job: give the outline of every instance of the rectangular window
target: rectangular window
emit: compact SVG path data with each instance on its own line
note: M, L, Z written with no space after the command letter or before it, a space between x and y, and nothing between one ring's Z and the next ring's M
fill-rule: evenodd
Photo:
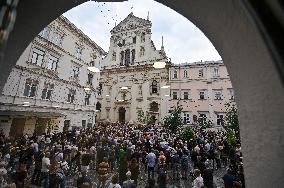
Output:
M203 69L199 69L199 74L198 75L199 77L203 77L204 76L204 72Z
M221 90L215 90L215 100L222 100L222 94Z
M86 94L85 99L85 105L90 105L90 98L91 94Z
M78 78L79 77L79 73L80 69L79 67L73 67L72 76L74 78Z
M88 76L87 84L90 85L92 85L93 81L93 74L89 73Z
M234 98L234 90L232 89L228 89L229 93L229 98L230 100L234 100L235 96Z
M199 99L201 100L205 100L205 91L199 91Z
M188 78L188 71L186 70L184 70L184 78Z
M220 114L217 114L217 125L219 126L223 126L224 124L224 115Z
M184 112L183 115L183 120L184 124L189 124L190 122L190 113L188 112Z
M46 39L50 38L49 37L50 29L49 27L45 27L39 34L40 36Z
M56 32L55 31L53 39L53 43L58 46L62 46L62 44L63 36L60 34Z
M216 66L213 70L213 77L219 77L219 68L216 68Z
M50 70L56 71L59 58L58 60L58 58L51 55L50 54L48 61L48 67L46 67Z
M75 96L76 91L72 89L69 89L69 92L67 96L67 102L72 103L74 102Z
M175 71L174 69L173 74L173 78L176 79L177 79L178 76L176 75L178 74L176 69Z
M42 94L41 98L46 100L50 100L51 98L52 93L54 86L53 84L45 84L44 87L43 91L42 89Z
M173 95L173 99L176 100L178 99L178 96L176 91L175 91L171 94Z
M23 95L27 97L35 97L36 95L36 91L38 83L37 81L32 81L34 80L27 79L25 85L24 93Z
M207 116L205 113L200 113L198 119L198 121L202 124L204 124L206 122Z
M133 44L136 44L136 37L133 37Z
M83 48L79 46L77 46L75 50L75 56L77 59L81 59L82 58L82 54Z
M39 66L42 66L45 52L36 48L34 48L32 54L32 56L31 63L35 64Z
M82 120L82 127L85 128L86 126L86 120Z
M139 85L139 86L138 90L139 88L138 95L142 96L142 85Z
M183 98L184 100L188 100L189 98L189 92L187 91L186 90L183 94Z

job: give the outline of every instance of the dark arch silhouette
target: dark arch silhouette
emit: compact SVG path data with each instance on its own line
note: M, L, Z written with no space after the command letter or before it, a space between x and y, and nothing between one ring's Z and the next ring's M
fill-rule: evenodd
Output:
M175 10L190 20L205 33L214 45L223 59L226 65L236 92L236 99L240 113L240 124L246 183L247 187L269 187L273 184L276 187L281 187L284 183L284 171L282 163L284 154L284 143L283 139L284 131L284 118L283 114L284 110L284 90L283 83L284 73L283 40L283 6L280 5L280 1L259 1L248 0L244 1L228 0L178 0L172 1L156 0ZM12 68L23 51L34 37L49 23L68 10L88 0L50 0L46 1L30 0L28 1L20 1L17 10L17 17L13 31L11 32L5 49L1 46L1 56L5 56L1 59L0 66L0 89L2 90L7 78ZM111 0L115 3L119 0Z
M96 110L102 111L101 110L101 104L102 103L98 102L96 104Z

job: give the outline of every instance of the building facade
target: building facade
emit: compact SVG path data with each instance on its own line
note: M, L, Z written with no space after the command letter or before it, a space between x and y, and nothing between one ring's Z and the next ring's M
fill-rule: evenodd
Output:
M26 133L31 134L36 133L40 134L49 131L60 131L74 127L81 126L92 126L95 122L96 89L98 85L99 74L88 71L88 66L94 66L99 63L106 52L101 48L66 18L61 16L42 30L39 34L28 46L17 62L11 73L1 94L0 99L0 128L7 135L18 137Z
M223 121L226 110L226 104L228 103L235 104L234 96L234 92L227 69L222 61L207 61L203 62L200 62L176 65L172 65L170 69L169 80L171 86L170 89L170 107L176 106L178 102L182 106L183 110L182 116L184 124L192 124L198 120L206 119L211 121L214 126L221 126Z
M96 108L99 112L98 115L98 119L102 121L137 123L138 117L138 113L142 112L156 119L156 122L161 121L167 112L168 99L164 97L166 91L160 88L168 82L168 72L169 62L165 68L157 69L153 68L153 64L158 61L167 62L167 57L164 50L164 46L162 45L161 50L157 50L151 38L151 29L152 23L147 19L139 18L130 13L127 17L111 30L111 34L109 52L103 60L101 65L100 84L100 91L98 97L98 102Z

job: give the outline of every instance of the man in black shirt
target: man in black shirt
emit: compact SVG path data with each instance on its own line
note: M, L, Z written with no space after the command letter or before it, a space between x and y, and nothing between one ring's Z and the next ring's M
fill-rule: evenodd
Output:
M205 168L203 172L203 178L204 184L206 187L207 188L213 188L213 173L212 169L209 168L209 163L207 162L205 162Z

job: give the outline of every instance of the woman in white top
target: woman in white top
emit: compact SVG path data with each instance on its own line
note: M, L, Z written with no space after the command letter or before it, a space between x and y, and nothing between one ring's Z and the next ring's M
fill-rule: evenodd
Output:
M195 177L196 177L193 182L193 188L203 188L204 187L203 178L201 177L201 173L199 169L195 169L194 172Z

